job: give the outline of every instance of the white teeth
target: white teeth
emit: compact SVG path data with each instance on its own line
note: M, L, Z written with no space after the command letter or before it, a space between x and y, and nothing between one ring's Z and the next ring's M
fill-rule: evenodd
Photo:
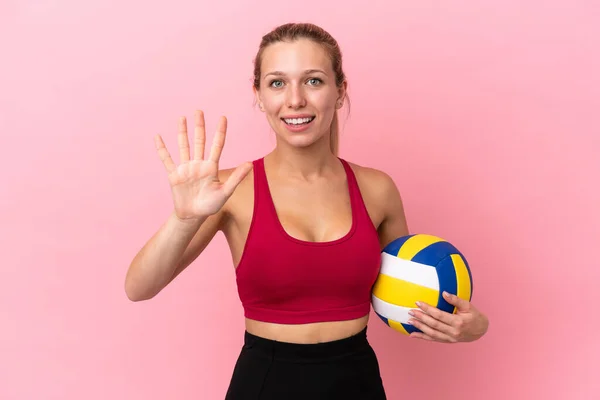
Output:
M294 125L304 124L310 122L314 119L314 117L310 117L308 118L300 118L288 119L284 119L284 120L287 124Z

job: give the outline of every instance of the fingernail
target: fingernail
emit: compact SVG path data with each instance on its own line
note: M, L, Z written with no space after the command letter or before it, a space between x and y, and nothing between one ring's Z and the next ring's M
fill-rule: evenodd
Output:
M419 308L420 307L422 306L422 302L421 301L417 301L416 304Z
M408 314L412 316L415 316L414 311L410 310L409 312L408 310Z

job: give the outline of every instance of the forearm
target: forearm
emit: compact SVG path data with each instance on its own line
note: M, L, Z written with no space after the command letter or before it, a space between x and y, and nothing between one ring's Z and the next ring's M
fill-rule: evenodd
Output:
M185 222L179 220L173 212L167 220L147 242L134 258L128 270L125 282L125 290L130 300L135 301L150 299L162 290L170 281L186 249L194 236L206 218Z

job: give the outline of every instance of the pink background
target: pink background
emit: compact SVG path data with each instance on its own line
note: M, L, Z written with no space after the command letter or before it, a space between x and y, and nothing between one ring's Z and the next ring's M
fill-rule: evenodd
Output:
M291 3L279 1L49 1L3 0L0 4L0 87L1 181L0 400L75 399L222 399L242 341L243 323L230 256L221 234L192 266L153 300L134 304L124 295L124 275L132 257L171 212L171 199L166 177L153 146L153 134L162 133L170 149L175 149L177 117L204 108L211 137L219 114L229 117L229 135L222 161L223 168L262 156L275 144L264 116L254 107L251 89L252 60L262 35L279 23L308 20L323 26L337 38L344 52L352 108L349 117L342 113L341 157L383 170L394 176L403 196L411 231L439 234L457 245L468 256L474 275L474 304L490 315L490 333L477 343L453 345L433 344L402 337L373 317L368 333L379 358L389 399L599 399L598 288L599 190L600 7L596 1L346 1L330 9L322 0Z

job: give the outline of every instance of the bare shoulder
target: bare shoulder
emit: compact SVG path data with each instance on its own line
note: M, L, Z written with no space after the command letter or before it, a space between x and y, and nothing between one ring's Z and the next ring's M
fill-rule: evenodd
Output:
M362 191L366 194L373 195L382 199L385 199L387 194L391 192L398 192L396 184L390 175L383 171L375 168L364 166L351 162L348 163L352 168Z
M371 216L378 231L381 245L383 247L393 240L409 233L402 197L395 181L389 174L381 170L375 168L359 165L355 163L348 162L354 172L366 206Z

